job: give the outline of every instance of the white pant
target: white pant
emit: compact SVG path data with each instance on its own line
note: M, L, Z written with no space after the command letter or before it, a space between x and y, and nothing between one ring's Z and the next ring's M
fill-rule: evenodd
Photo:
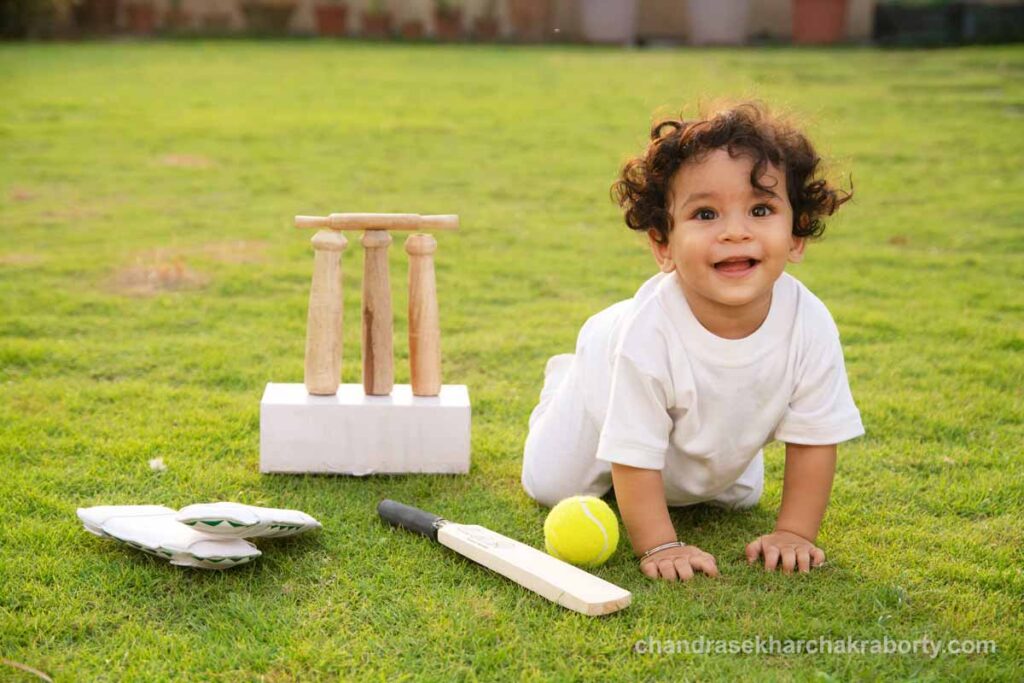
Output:
M541 504L550 507L565 498L575 495L602 496L612 488L611 463L595 459L603 418L596 418L594 410L588 410L583 379L583 363L578 362L576 354L563 354L550 357L545 369L545 379L539 402L529 417L529 431L525 445L521 482L527 494ZM755 506L762 495L764 474L763 455L760 451L735 484L707 502L711 504L731 509L743 509ZM671 490L666 489L666 499L669 505L684 505L693 503L674 501ZM591 401L592 404L606 405L606 401Z

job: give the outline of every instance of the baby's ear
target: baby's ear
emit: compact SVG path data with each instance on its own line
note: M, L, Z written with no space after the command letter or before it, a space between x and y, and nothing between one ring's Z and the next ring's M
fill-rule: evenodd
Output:
M661 272L670 273L675 269L675 265L670 256L669 245L667 239L660 243L661 236L658 230L652 228L647 231L649 244L656 262Z
M793 238L787 261L794 263L800 263L803 259L807 241L806 238Z

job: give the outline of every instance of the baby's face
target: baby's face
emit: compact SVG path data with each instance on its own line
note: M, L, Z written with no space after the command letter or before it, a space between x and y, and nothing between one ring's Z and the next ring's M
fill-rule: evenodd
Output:
M769 165L759 182L775 194L763 194L749 183L753 160L746 156L731 158L725 149L710 152L702 162L684 165L672 179L669 209L675 222L666 246L651 244L663 272L676 271L688 298L698 297L711 307L733 307L756 306L770 300L772 288L788 261L796 262L802 259L804 240L792 237L793 211L788 199L785 174L782 169Z

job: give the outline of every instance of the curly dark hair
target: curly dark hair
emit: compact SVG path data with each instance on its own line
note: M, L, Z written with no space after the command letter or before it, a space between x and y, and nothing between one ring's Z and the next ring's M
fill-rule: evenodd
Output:
M702 161L713 150L725 148L731 157L749 156L755 161L750 176L751 185L761 190L768 190L760 181L770 163L785 171L788 197L793 210L793 236L798 237L819 238L826 227L821 218L834 214L840 206L853 198L852 174L849 192L838 190L818 175L821 159L807 138L790 122L769 112L766 106L756 101L746 101L697 120L685 120L681 117L660 120L653 125L645 153L626 162L611 189L612 196L625 211L625 222L630 229L644 232L654 229L657 233L656 241L664 245L672 228L672 219L669 206L672 177L685 163Z

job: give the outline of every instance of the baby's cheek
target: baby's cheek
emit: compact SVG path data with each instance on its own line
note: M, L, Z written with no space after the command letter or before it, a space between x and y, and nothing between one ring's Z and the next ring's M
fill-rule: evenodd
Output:
M682 242L674 254L674 259L679 266L692 268L699 264L704 262L708 257L709 245L706 241L696 237L691 237Z

